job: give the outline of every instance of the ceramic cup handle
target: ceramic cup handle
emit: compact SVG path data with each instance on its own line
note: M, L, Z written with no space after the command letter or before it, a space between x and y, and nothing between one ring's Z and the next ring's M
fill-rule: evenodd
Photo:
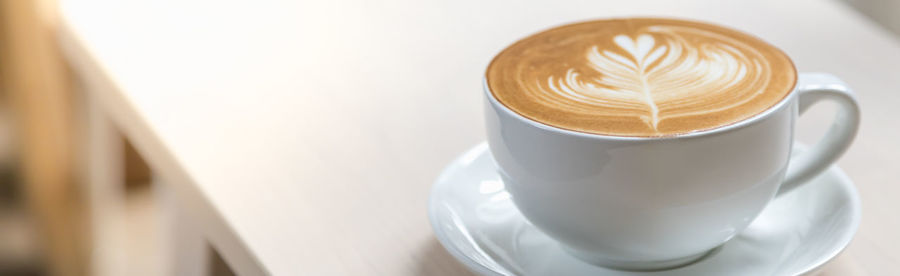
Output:
M854 95L845 83L833 75L821 73L806 73L799 76L797 87L799 108L800 114L804 113L811 105L823 100L830 100L838 104L838 110L833 123L825 135L814 145L810 149L791 158L784 181L778 193L780 195L784 194L806 182L826 169L842 155L849 146L854 138L858 129L860 118L860 110Z

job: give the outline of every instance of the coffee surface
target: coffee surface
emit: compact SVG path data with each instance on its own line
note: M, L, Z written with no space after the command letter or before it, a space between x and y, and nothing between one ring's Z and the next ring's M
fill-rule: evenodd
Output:
M647 18L626 18L593 21L561 26L538 33L514 43L494 58L486 73L486 81L491 93L501 104L529 119L560 128L589 133L619 136L670 136L712 129L735 123L760 113L780 102L793 89L797 76L794 66L788 57L777 48L755 37L730 29L705 23L671 19Z

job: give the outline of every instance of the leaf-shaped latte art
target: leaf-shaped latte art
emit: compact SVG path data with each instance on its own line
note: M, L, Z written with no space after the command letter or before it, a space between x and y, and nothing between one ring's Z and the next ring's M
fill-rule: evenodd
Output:
M678 108L700 101L707 101L717 96L726 96L736 88L745 88L749 85L763 87L768 83L767 76L760 74L760 69L767 66L763 60L748 58L740 49L721 43L704 44L699 47L687 44L672 27L654 27L648 28L648 33L640 34L634 39L626 35L616 35L613 40L626 55L607 50L602 50L595 46L590 48L585 55L585 59L593 70L600 74L599 78L585 79L574 69L568 70L563 78L549 76L546 83L547 90L574 101L612 108L628 110L643 120L655 131L663 119L719 110L739 105L753 98L749 97L711 109L697 110ZM681 30L705 36L717 36L713 33L690 29ZM654 36L662 38L659 44Z
M577 130L604 134L657 136L681 133L711 128L735 122L761 112L784 97L793 85L796 75L792 64L780 51L759 40L730 30L674 20L657 20L642 22L609 20L577 24L548 31L520 42L496 58L488 72L489 82L495 96L504 104L527 117L550 124ZM620 32L607 25L616 25Z

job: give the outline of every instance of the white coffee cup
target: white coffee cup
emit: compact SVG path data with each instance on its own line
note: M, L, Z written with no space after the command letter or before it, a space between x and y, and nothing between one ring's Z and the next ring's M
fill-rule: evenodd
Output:
M561 244L566 251L583 260L608 267L637 270L661 269L691 263L744 230L773 198L801 185L828 167L847 149L854 137L859 125L859 108L852 92L842 81L828 74L801 73L793 91L774 106L753 117L728 126L671 137L627 137L590 134L562 129L528 119L512 111L496 100L485 84L487 137L490 149L500 169L500 174L518 209L531 223ZM803 154L791 157L795 122L801 112L820 100L832 100L840 105L832 127L820 141Z

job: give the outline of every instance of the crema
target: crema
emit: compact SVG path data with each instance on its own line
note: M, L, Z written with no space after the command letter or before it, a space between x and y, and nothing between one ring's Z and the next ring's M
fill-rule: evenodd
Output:
M585 22L557 27L527 37L511 45L495 57L486 71L486 81L491 94L502 104L522 116L550 126L587 133L620 136L671 136L718 128L750 118L775 105L787 96L795 85L797 74L792 62L782 51L756 37L731 29L706 23L672 19L646 18L624 18Z

